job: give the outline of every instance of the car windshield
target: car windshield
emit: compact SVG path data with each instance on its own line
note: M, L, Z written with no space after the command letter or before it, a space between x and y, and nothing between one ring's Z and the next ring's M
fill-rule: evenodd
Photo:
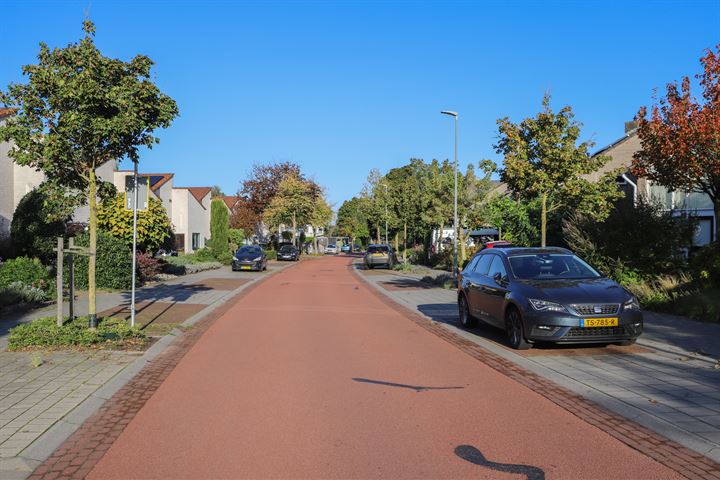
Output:
M390 249L386 246L370 246L367 251L369 253L387 253Z
M288 253L292 251L293 250L293 246L289 245L285 245L281 247L279 251L284 253Z
M256 246L243 246L236 252L237 254L242 255L257 254L258 256L261 252L261 251L260 247Z
M599 273L577 256L569 254L561 254L540 253L536 254L530 254L514 255L509 257L509 262L514 276L519 279L574 279L597 278L602 277Z

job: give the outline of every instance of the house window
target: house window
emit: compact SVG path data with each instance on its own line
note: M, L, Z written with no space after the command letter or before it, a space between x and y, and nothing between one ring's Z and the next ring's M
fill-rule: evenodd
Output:
M694 246L703 246L712 243L713 239L713 217L699 217L696 231L694 236L693 243Z
M200 234L198 233L192 233L192 250L196 250L200 248Z

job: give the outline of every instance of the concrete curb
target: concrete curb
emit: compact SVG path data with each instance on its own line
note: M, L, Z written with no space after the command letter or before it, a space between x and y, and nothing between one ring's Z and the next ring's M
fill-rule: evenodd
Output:
M26 478L44 461L88 419L104 405L105 401L109 399L132 379L150 362L160 355L183 332L177 328L162 337L138 358L129 364L39 437L16 457L5 459L0 464L0 471L3 479L14 480L21 480ZM249 287L263 281L268 278L297 264L290 263L249 281L236 288L184 321L181 325L187 327L193 325Z
M472 333L442 322L437 322L427 315L404 302L400 302L391 296L375 282L367 278L359 272L354 272L367 284L394 303L413 310L433 323L441 325L456 334L507 360L512 362L581 396L612 412L616 413L690 449L720 464L720 449L708 445L707 441L701 437L651 415L636 407L621 401L543 366L530 361L523 357L501 348L489 341ZM655 342L649 341L645 343L650 349Z

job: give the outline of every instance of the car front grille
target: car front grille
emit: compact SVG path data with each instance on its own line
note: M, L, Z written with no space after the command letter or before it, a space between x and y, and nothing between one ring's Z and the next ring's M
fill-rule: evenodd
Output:
M581 315L599 315L616 314L619 309L619 304L571 304L570 307L574 310Z
M609 337L624 336L628 335L626 327L622 326L616 327L595 327L583 328L577 327L571 328L565 336L565 338L575 338L598 337Z

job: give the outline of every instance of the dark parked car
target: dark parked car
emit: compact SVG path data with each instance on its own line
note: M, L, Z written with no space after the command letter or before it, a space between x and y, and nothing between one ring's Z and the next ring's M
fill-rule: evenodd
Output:
M262 271L267 269L267 256L260 246L248 245L239 248L234 255L232 263L232 271L243 270L249 270Z
M577 343L616 343L627 345L633 344L643 330L643 315L637 299L620 285L602 275L569 250L552 248L501 248L486 249L475 255L463 270L458 280L458 302L461 325L469 328L478 319L505 330L511 346L517 349L526 349L536 342Z
M371 269L377 266L384 266L391 269L397 261L392 247L386 244L378 244L380 245L370 244L368 247L364 257L364 262L367 268Z
M340 247L340 251L343 253L349 253L351 252L351 248L349 244L344 244Z
M295 246L289 245L282 245L279 249L277 255L277 259L280 261L299 261L300 252Z

